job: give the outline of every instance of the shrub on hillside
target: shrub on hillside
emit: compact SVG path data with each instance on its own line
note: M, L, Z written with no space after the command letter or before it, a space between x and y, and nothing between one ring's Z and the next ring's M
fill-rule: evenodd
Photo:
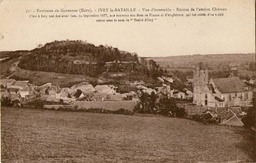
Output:
M7 97L2 97L1 100L1 106L7 106L8 107L9 106L13 106L11 99Z
M256 129L256 108L252 107L249 109L248 108L247 115L243 118L242 119L243 124L244 122L245 127L250 128L255 127Z
M217 124L219 123L219 119L218 118L214 118L208 115L209 114L204 114L198 115L200 114L194 114L196 115L192 115L191 118L192 120L200 122L206 124Z

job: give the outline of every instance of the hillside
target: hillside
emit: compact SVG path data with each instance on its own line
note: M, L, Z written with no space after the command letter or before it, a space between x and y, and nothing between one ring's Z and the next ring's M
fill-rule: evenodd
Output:
M23 80L28 80L36 84L42 84L42 82L49 82L64 85L69 85L77 81L82 81L95 82L98 78L105 83L113 82L122 83L126 81L133 80L149 82L155 82L156 77L163 74L163 71L154 60L147 60L144 58L139 58L136 53L126 52L110 46L105 46L101 45L97 46L89 43L77 40L73 41L67 40L65 41L54 41L38 47L30 51L0 52L1 62L1 78L8 77ZM70 80L70 76L76 76L76 80ZM38 80L37 78L42 79L44 80ZM55 76L58 74L59 78Z
M192 55L180 56L160 57L156 57L150 58L157 62L159 64L164 67L175 68L191 69L194 66L200 62L207 63L210 68L214 69L223 68L223 66L228 65L231 63L234 63L242 65L245 64L256 61L255 60L255 54L211 54L207 55Z
M92 44L80 41L57 41L45 44L43 47L37 48L31 51L30 54L23 57L22 58L18 66L24 69L36 71L41 71L61 73L70 74L82 74L95 77L105 71L110 71L114 72L125 71L130 72L138 69L138 58L136 54L132 54L128 52L121 51L117 48L106 46L96 46Z

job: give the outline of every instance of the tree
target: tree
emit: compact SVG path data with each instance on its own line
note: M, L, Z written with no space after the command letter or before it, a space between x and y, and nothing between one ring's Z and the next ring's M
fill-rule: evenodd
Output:
M174 98L170 98L166 95L164 95L160 97L154 92L153 92L149 95L148 93L141 91L139 97L140 101L136 107L134 111L136 112L143 113L159 114L167 116L180 117L184 117L186 114L184 108L178 108L176 104L176 102ZM157 102L157 100L159 97L159 102Z
M42 45L41 43L37 45L37 48L42 48L43 47L43 43Z
M152 91L149 97L149 106L148 110L150 113L154 113L155 112L157 108L156 103L156 101L158 97L154 91Z

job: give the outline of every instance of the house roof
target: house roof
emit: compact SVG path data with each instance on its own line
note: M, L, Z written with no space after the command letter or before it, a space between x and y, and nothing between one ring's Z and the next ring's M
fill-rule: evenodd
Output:
M28 87L28 81L17 81L13 84L16 86L19 86L25 88L23 87Z
M223 119L228 119L235 115L237 115L241 114L242 111L240 107L229 107L228 109L218 108L217 107L217 112L219 116Z
M0 84L1 84L6 86L8 82L9 83L13 84L15 81L14 79L13 79L2 79L0 80Z
M97 85L95 88L96 91L100 93L107 94L111 94L115 93L115 90L110 87L107 85Z
M208 87L211 93L216 93L214 90L214 88L212 84L207 84Z
M245 87L246 87L245 83L237 77L230 77L228 78L218 78L212 79L216 86L218 90L222 93L233 93L244 92L246 91Z
M237 117L238 112L237 114L233 109L235 108L229 108L228 110L224 111L223 111L219 114L222 120L222 123L221 124L236 126L242 126L244 125L240 118Z
M94 92L95 90L95 89L92 85L85 82L84 82L77 84L71 87L71 90L75 91L75 90L79 89L84 93L90 92Z

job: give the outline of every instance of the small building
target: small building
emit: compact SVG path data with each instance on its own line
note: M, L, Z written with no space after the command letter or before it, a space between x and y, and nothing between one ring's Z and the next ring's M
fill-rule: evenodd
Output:
M157 78L160 82L164 83L164 79L160 77L157 77Z
M247 82L252 85L255 84L255 80L251 79Z
M14 85L12 84L16 81L13 79L1 79L0 82L1 87L8 88L10 87L8 86Z
M27 99L30 94L30 90L27 86L26 88L19 90L18 94L19 93L22 99L23 97L25 99L26 97Z
M182 99L186 99L186 95L185 92L179 91L174 91L173 94L174 99L175 98Z
M184 90L186 97L186 99L192 99L193 97L193 92L190 90L185 88Z
M82 82L82 83L77 84L71 87L70 90L74 92L75 91L79 89L80 90L84 93L90 93L95 91L95 88L90 84L86 82Z
M165 82L172 83L174 82L174 79L171 77L162 77Z
M70 90L69 88L62 88L60 92L60 98L64 99L69 97L69 96L70 92L69 94Z
M96 91L101 94L113 94L117 92L114 90L114 89L107 85L97 85L95 88Z
M170 85L164 85L161 87L157 87L157 92L160 96L163 95L167 95L169 97L173 97L173 90L171 90Z

